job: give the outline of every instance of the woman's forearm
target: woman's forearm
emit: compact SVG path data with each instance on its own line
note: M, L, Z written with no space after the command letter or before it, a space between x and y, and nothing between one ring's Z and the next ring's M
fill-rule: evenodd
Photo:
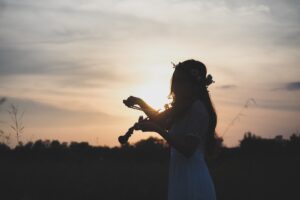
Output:
M142 100L139 104L142 109L147 116L151 119L154 119L155 117L158 113L158 111L154 109L145 102L143 101Z
M187 138L181 137L176 137L176 136L171 134L165 130L161 129L160 129L156 132L158 133L173 147L187 157L189 157L193 154L194 150L195 150L193 146L188 144L185 140Z

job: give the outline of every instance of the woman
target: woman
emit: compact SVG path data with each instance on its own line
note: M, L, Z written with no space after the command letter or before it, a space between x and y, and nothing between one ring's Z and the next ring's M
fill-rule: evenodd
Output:
M172 99L170 127L168 131L153 120L142 121L135 124L135 130L150 131L159 133L170 145L171 149L171 153L169 171L168 200L216 200L215 188L205 161L205 156L214 149L216 142L216 136L215 129L217 121L216 113L211 101L207 88L210 84L214 82L211 75L206 76L207 72L206 66L201 62L194 60L187 60L174 66L175 70L171 80L171 90L169 95ZM150 119L154 119L158 112L152 108L141 99L136 97L130 96L127 100L140 106L144 112L148 115Z

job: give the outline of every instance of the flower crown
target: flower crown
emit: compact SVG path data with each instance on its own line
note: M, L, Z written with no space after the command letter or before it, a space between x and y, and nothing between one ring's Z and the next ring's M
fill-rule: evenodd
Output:
M206 76L204 82L202 79L204 78L201 78L200 71L199 69L194 68L189 71L191 72L189 72L192 77L195 77L196 80L200 82L201 81L203 81L206 87L213 83L215 83L211 74L209 74ZM175 65L172 61L173 68L175 68L178 66L176 65ZM180 65L180 62L179 63Z

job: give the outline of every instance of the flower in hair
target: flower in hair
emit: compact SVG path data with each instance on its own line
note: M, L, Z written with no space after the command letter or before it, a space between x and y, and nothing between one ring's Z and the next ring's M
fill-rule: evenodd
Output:
M214 82L213 78L211 74L208 74L205 81L206 86L208 86L213 83L215 83L215 80Z

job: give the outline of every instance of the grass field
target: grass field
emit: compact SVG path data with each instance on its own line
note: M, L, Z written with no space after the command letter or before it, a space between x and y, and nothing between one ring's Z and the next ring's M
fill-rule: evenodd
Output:
M14 199L27 200L32 199L47 200L54 199L58 200L93 199L117 200L121 199L140 200L166 200L167 194L168 160L162 161L144 161L104 159L75 159L71 160L55 159L39 159L27 157L23 159L4 157L0 158L0 199L7 200ZM300 175L300 160L299 156L276 155L270 156L257 156L237 154L230 154L230 156L225 155L214 161L208 164L215 184L218 200L252 200L281 199L296 200L300 199L299 191Z

